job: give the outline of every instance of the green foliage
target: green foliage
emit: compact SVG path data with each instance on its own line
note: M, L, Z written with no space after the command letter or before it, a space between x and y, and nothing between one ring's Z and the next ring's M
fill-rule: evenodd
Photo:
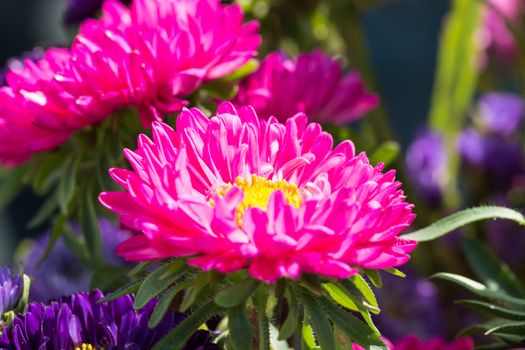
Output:
M23 281L22 290L20 297L20 298L16 306L14 311L18 312L19 313L25 313L26 307L29 301L29 295L30 291L31 281L30 277L24 274L22 276Z
M380 144L378 148L371 154L370 159L370 163L374 165L382 162L385 166L389 166L396 160L399 155L400 150L400 146L397 142L391 141L387 141L381 144Z
M484 2L477 0L453 0L451 10L447 17L440 41L438 61L429 119L430 126L435 130L441 132L445 137L448 159L449 183L447 187L446 200L452 208L460 202L456 179L459 161L457 152L455 148L455 140L460 131L473 95L475 91L478 74L481 46L480 41L475 39L479 32L479 25L482 20Z
M253 331L251 325L250 319L246 307L243 305L239 305L228 309L227 313L228 321L229 339L232 345L234 350L242 350L247 348L252 348L251 344L253 343Z
M289 338L296 332L299 325L299 308L298 303L292 288L288 287L285 292L285 298L287 302L288 308L288 314L286 318L279 331L279 340L285 340Z
M491 290L504 292L512 296L521 297L525 297L525 293L518 279L512 271L504 264L489 250L487 246L476 240L463 237L462 242L463 249L470 265L478 277L483 280L484 284Z
M459 285L480 296L500 303L513 305L513 307L521 309L525 308L525 300L523 299L513 297L501 292L496 292L490 289L486 286L478 282L463 276L447 273L438 273L432 276L432 278L437 278L447 280L454 283Z
M253 293L258 286L259 282L253 279L246 279L224 289L217 294L214 299L216 304L220 306L228 308L237 306L245 302L248 297Z
M148 324L148 328L153 328L157 326L161 321L168 310L170 306L173 302L177 294L178 294L185 289L191 286L191 281L186 281L179 284L173 286L166 291L159 299L150 317Z
M332 299L340 305L349 310L355 311L359 311L359 308L354 301L350 293L345 289L347 288L341 287L337 282L336 284L332 283L327 283L323 285L326 290Z
M494 257L488 248L473 240L464 240L464 247L470 263L478 276L484 280L485 284L483 284L463 276L446 273L437 273L434 277L450 281L480 296L486 300L460 300L459 303L488 315L493 319L484 323L471 326L461 332L461 334L471 334L480 332L485 335L494 337L497 341L485 348L504 349L522 345L525 341L525 298L523 292L516 278L504 264Z
M302 292L300 295L301 299L305 306L307 323L312 327L317 342L322 349L334 349L335 345L332 326L327 316L319 304L311 294Z
M138 279L140 280L133 281L123 286L112 293L107 295L103 298L98 301L98 303L101 303L111 301L116 299L127 294L135 293L139 289L142 284L144 280L145 279Z
M364 269L364 272L369 279L376 288L381 288L382 286L382 280L380 275L378 271L373 269Z
M466 209L455 213L445 218L439 220L424 228L402 236L403 238L412 239L421 242L430 241L441 237L461 227L481 220L494 219L503 219L515 221L521 225L525 225L525 218L521 213L509 208L497 206L485 206Z
M222 309L212 301L203 304L193 310L192 314L185 319L154 346L153 350L180 350L196 330L204 323L212 317L222 312Z
M185 312L189 310L194 304L196 302L205 298L208 294L212 292L209 287L207 283L207 277L205 273L200 273L197 277L193 279L193 285L186 289L186 292L182 300L180 307L179 306L180 311Z
M288 349L284 341L295 342L299 339L310 349L346 349L354 342L376 349L386 349L379 337L379 333L373 323L370 314L379 312L378 305L372 290L362 276L358 275L346 280L338 281L305 274L299 281L282 280L274 285L265 284L250 278L242 271L220 278L210 278L210 274L195 271L183 264L183 260L166 262L138 281L129 284L102 300L111 300L132 291L137 291L135 299L135 308L144 307L152 298L159 298L150 318L148 327L155 327L169 310L176 310L189 313L188 318L162 340L155 349L177 349L185 343L189 334L193 333L212 316L218 314L226 314L228 326L217 341L221 343L225 341L228 347L234 349L245 349L248 343L261 350L273 348ZM287 312L282 318L278 332L275 327L275 315L285 303ZM129 275L142 275L146 268L151 269L151 264L140 264ZM360 313L365 322L358 319L342 308L338 304ZM310 339L306 331L311 325L314 335L314 340ZM299 325L303 325L302 333ZM184 331L184 338L180 338Z
M77 183L76 184L78 170L80 163L78 159L69 158L65 162L61 170L61 176L58 184L57 193L57 198L61 211L65 215L69 214L70 209L70 204L73 198L76 189Z
M25 170L22 166L20 168L12 170L8 172L0 174L0 212L4 210L7 205L17 196L21 189L22 185L21 176L24 174Z
M85 192L80 202L80 206L79 219L86 245L87 251L91 260L94 262L98 261L100 257L102 246L101 241L101 237L93 195L93 187L92 183L89 183Z
M135 309L140 309L146 305L151 300L167 289L186 273L185 264L184 260L180 259L166 264L162 266L150 274L145 278L137 292L134 303Z

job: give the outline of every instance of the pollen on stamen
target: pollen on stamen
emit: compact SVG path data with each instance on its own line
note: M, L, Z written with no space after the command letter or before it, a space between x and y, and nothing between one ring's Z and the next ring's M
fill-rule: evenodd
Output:
M84 343L80 346L78 346L73 349L76 350L105 350L102 347L98 348L90 344L86 344Z
M276 191L281 190L285 196L287 203L297 208L301 205L301 196L298 188L296 184L287 182L286 180L277 180L273 181L257 175L252 175L248 178L237 177L235 183L224 186L216 190L216 194L222 197L233 187L239 187L244 193L244 200L237 206L235 215L238 226L242 228L242 219L246 210L252 207L266 209L271 195ZM211 198L208 202L211 206L215 206L215 201Z

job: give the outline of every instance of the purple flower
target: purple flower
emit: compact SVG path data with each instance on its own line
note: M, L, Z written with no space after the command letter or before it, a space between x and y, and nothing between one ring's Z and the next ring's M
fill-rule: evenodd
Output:
M472 128L464 130L460 136L458 144L459 151L463 159L468 165L478 167L484 172L492 186L498 189L508 189L511 185L515 177L524 173L524 155L519 140L515 140L492 134L483 134Z
M56 242L51 252L41 265L38 264L39 260L43 255L47 246L50 236L49 232L45 235L37 240L34 248L27 256L25 267L26 273L33 278L33 281L30 296L30 300L43 302L80 291L86 291L90 289L90 285L93 274L93 270L84 264L64 242L61 238ZM120 229L106 219L100 218L99 223L103 248L102 255L103 259L112 266L124 266L125 262L115 254L115 247L130 236L130 231Z
M510 93L495 92L486 94L481 97L478 104L478 117L483 126L491 133L507 136L514 134L521 125L525 114L525 104L522 98L518 95Z
M438 295L438 291L436 287L433 283L422 278L413 271L407 271L405 280L400 280L400 278L388 274L382 275L383 287L377 290L376 296L381 307L381 313L374 320L383 335L390 340L393 341L400 339L408 334L412 334L422 338L431 338L437 336L443 336L445 331L443 315ZM409 303L400 302L400 300L410 300Z
M167 313L156 328L148 329L148 321L156 303L155 299L139 311L134 311L133 306L134 296L126 295L111 302L97 303L104 295L97 290L88 293L82 292L46 304L38 303L30 303L25 314L16 316L13 321L11 327L3 327L0 338L0 349L27 350L33 349L46 350L65 349L69 350L79 348L84 344L95 349L116 350L124 349L129 350L150 349L175 326L185 317L181 313ZM208 350L217 349L216 345L211 343L211 339L207 336L207 332L200 331L193 335L185 349L197 349Z
M0 321L3 314L14 309L17 305L22 294L23 288L23 277L17 274L13 274L10 268L2 266L0 266Z
M408 176L423 199L431 206L438 206L441 201L444 185L446 182L446 167L447 159L444 142L442 135L434 131L422 130L407 150L406 161L406 165Z

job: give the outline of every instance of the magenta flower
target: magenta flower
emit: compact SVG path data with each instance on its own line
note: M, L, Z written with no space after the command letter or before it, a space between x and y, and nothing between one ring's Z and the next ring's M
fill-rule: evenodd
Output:
M438 337L428 340L422 340L415 336L409 335L398 341L394 344L384 338L383 339L389 348L391 350L474 350L474 344L472 339L468 337L459 338L449 343ZM353 345L353 350L364 350L364 348L356 344Z
M365 89L364 83L358 72L343 73L341 62L319 51L306 54L302 54L295 60L289 58L281 53L275 53L268 55L257 71L242 82L238 93L233 102L238 105L252 105L260 117L265 118L272 116L278 117L282 121L298 112L304 112L314 121L322 123L345 124L356 120L378 105L379 98Z
M408 253L416 247L416 242L397 237L413 221L412 205L407 202L393 171L382 173L383 165L371 166L364 152L356 156L351 141L343 142L333 149L333 138L316 123L308 124L305 114L298 114L281 125L274 117L266 121L259 118L250 106L236 109L229 103L219 105L217 115L210 119L197 109L185 110L179 115L175 130L160 122L153 123L153 141L141 134L137 151L124 150L134 170L111 169L111 176L127 191L102 193L100 199L105 206L120 215L123 223L141 233L122 243L117 249L118 254L129 260L142 261L174 257L188 257L188 263L206 270L215 269L223 273L248 268L251 276L269 282L282 277L297 279L303 273L314 273L343 279L359 272L356 267L385 268L404 264L409 258Z
M77 129L81 127L96 115L102 115L100 110L83 109L82 104L72 95L59 86L57 72L63 71L69 63L71 56L69 50L54 48L47 51L42 59L35 62L30 59L26 59L18 64L12 64L6 76L7 86L0 87L0 162L6 166L12 166L26 161L32 153L39 152L53 148L63 142ZM102 111L107 114L108 110ZM83 118L78 117L83 114Z
M393 349L396 350L474 350L474 344L472 339L468 337L463 337L455 340L447 344L442 338L436 338L428 340L422 340L414 336L408 336L395 343Z
M91 19L84 22L70 50L64 49L50 49L43 59L35 63L26 60L20 67L8 73L7 78L8 86L0 88L0 161L5 165L15 165L28 159L32 153L51 149L61 144L77 130L97 123L108 117L115 110L130 106L138 107L142 122L147 126L154 120L160 120L162 114L180 111L188 102L183 99L195 90L201 83L222 77L236 70L254 56L260 41L257 22L243 23L243 13L238 5L222 5L219 0L135 0L129 9L116 0L108 0L104 3L100 20Z
M515 26L525 14L525 6L522 0L489 0L486 9L483 32L483 38L485 47L501 61L506 62L512 61L518 55L518 44L513 34L508 25L510 24Z
M90 96L96 96L99 91L104 94L103 99L105 103L130 104L138 107L144 121L161 120L160 113L171 113L180 111L187 103L183 98L191 93L203 82L223 77L237 69L256 55L256 50L260 42L257 22L243 23L243 14L238 4L227 6L216 0L135 0L129 9L117 0L106 0L102 9L102 17L98 20L88 20L83 23L71 50L77 60L69 77L78 75L81 81L87 80L90 87Z

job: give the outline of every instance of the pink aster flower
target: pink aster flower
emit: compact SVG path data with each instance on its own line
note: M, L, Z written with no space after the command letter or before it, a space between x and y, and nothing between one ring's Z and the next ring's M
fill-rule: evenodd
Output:
M102 92L104 99L137 106L143 118L150 121L161 119L159 113L173 113L181 110L187 103L183 98L193 92L201 83L226 76L255 56L260 40L258 33L258 23L254 21L243 24L243 14L238 4L227 6L221 4L220 0L134 0L130 8L115 0L105 0L100 20L88 20L83 23L72 47L73 55L77 58L70 76L75 76L87 80L92 96L97 96L97 92Z
M393 348L395 350L474 350L474 344L471 338L467 337L459 338L447 344L443 339L439 338L435 338L430 340L422 340L414 336L408 336L396 342Z
M71 56L69 51L64 49L49 49L43 58L35 62L29 58L17 64L12 64L6 76L7 85L0 88L0 162L4 165L9 166L18 164L27 160L31 154L53 148L66 140L81 123L85 124L92 116L100 114L100 110L84 109L82 103L61 88L57 82L57 72L64 70L69 63ZM78 117L83 114L83 118Z
M0 161L5 165L14 165L27 160L32 153L51 149L61 144L77 130L100 122L117 109L130 106L137 107L144 125L149 125L152 120L160 120L162 114L180 111L187 102L183 99L204 82L222 77L234 71L255 56L260 41L257 22L243 23L243 13L238 5L225 6L218 0L135 0L129 9L116 0L107 0L103 6L101 19L85 21L70 50L66 49L50 49L44 58L36 62L25 61L7 74L7 86L0 88Z
M282 277L297 279L303 273L314 273L343 279L358 272L357 266L368 268L385 268L404 264L409 258L408 253L415 248L417 242L397 237L413 221L412 205L407 202L393 171L383 172L383 165L371 166L364 152L356 156L351 141L343 142L333 149L333 138L316 123L308 124L306 115L298 114L282 124L272 117L267 121L259 118L250 106L237 110L228 102L219 106L216 116L210 119L197 109L185 110L178 116L175 130L160 122L153 122L153 140L140 134L136 151L124 150L134 170L110 169L111 176L126 191L101 193L100 200L107 208L121 215L121 222L141 233L118 246L117 253L130 261L143 261L174 257L188 257L188 263L206 270L215 269L225 274L248 267L251 277L270 282Z
M282 121L298 112L305 112L313 121L324 123L345 124L356 120L378 105L379 100L377 96L367 91L358 72L344 73L341 62L319 51L312 53L302 54L295 60L289 58L281 53L274 53L267 56L258 70L241 83L238 94L233 101L238 105L252 105L260 117L265 118L272 116L278 117Z
M500 61L508 62L514 59L518 53L518 45L509 25L516 25L525 14L525 3L521 0L489 0L486 9L483 32L484 45L488 49L493 52Z
M384 338L383 339L389 348L391 350L474 350L474 344L471 338L467 337L458 338L450 343L447 343L440 338L436 338L429 340L422 340L414 336L406 336L406 337L398 341L394 344ZM353 345L353 350L364 350L364 348L356 344Z

